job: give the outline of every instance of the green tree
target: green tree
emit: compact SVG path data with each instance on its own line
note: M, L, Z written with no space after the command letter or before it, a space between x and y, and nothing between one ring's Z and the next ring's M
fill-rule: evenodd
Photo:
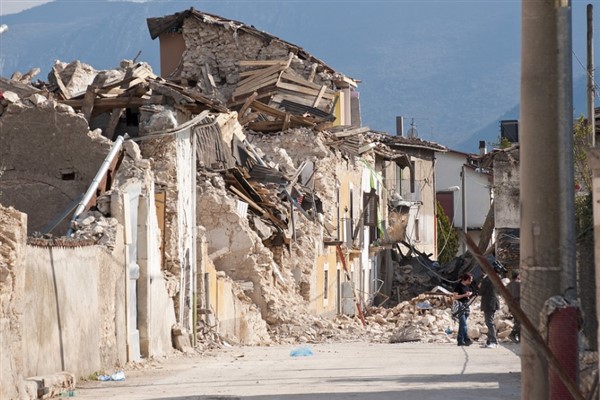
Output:
M592 172L588 163L588 153L591 149L589 140L591 128L581 116L576 122L573 129L574 133L573 154L574 158L575 206L576 252L578 289L583 315L597 316L596 307L596 302L594 244L593 198L592 193ZM597 318L585 318L583 322L583 332L590 346L589 350L597 350L597 337L598 323Z
M452 226L451 222L445 213L439 201L436 204L437 228L437 238L438 262L442 265L452 260L455 256L459 247L459 240L458 235Z

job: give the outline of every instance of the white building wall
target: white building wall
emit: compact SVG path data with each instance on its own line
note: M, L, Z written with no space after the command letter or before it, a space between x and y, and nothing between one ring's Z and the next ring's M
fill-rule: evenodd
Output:
M491 187L490 178L488 174L481 173L473 168L465 168L466 173L465 188L463 188L461 176L462 167L466 162L466 153L448 152L448 153L438 153L436 164L436 191L444 191L450 187L457 186L460 190L454 192L454 227L462 229L463 218L462 209L463 189L466 193L466 220L468 229L480 229L483 225L490 207L491 197Z
M177 205L178 215L178 252L182 270L180 276L180 292L178 315L178 321L185 329L192 329L193 313L185 307L187 298L191 299L195 290L195 283L192 278L196 267L195 248L195 238L194 234L196 213L195 198L195 185L196 173L194 153L191 138L193 132L189 128L176 133L177 169L178 201Z

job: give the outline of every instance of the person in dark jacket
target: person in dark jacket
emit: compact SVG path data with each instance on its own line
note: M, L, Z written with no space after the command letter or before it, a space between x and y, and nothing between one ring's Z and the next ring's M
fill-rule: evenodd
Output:
M497 290L489 276L486 275L480 284L479 289L479 293L481 297L481 309L484 314L484 320L488 330L485 348L496 348L498 343L496 333L496 329L494 321L496 312L500 308L500 304Z
M468 346L472 344L472 340L468 336L468 330L467 321L469 314L469 299L473 294L471 290L471 285L473 281L473 277L470 273L466 273L461 276L460 280L455 286L452 299L461 303L461 311L457 314L459 326L457 337L457 346Z

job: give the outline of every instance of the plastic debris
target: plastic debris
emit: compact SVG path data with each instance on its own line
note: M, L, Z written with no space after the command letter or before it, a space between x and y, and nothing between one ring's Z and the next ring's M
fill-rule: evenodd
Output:
M430 302L426 300L427 301L420 302L416 304L416 307L421 310L425 310L432 309L433 307Z
M98 378L99 381L121 381L125 380L125 375L123 371L118 371L111 375L99 375Z
M295 357L310 356L314 355L314 354L311 349L307 346L302 346L295 348L290 352L290 356Z
M59 397L75 397L75 391L73 390L69 390L67 391L61 392L59 395Z

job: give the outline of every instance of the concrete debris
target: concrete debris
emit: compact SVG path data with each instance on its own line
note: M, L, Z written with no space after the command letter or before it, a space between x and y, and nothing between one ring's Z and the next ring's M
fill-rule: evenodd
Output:
M75 390L76 384L76 378L72 373L66 372L60 372L41 376L30 377L25 380L25 391L29 399L45 399L58 398L62 392Z

